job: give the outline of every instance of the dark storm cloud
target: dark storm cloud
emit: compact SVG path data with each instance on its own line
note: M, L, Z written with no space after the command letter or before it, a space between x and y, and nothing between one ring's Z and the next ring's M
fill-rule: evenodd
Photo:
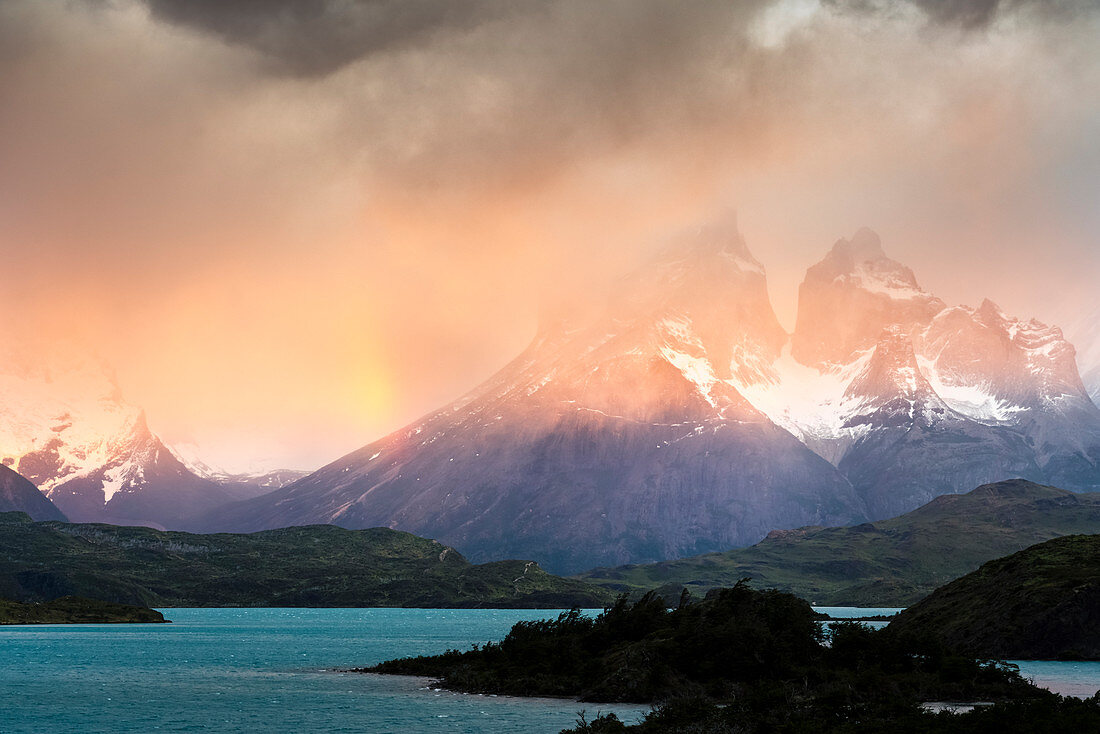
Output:
M744 28L763 7L782 3L765 0L733 3L704 0L680 2L646 0L589 2L570 0L532 0L524 3L505 0L143 0L158 20L211 35L232 46L245 47L261 54L273 74L301 77L322 77L370 55L411 46L429 46L456 33L469 31L487 23L515 20L520 25L546 22L542 29L561 55L587 51L584 42L599 40L607 46L592 53L587 70L596 79L613 77L617 69L626 72L654 57L665 61L689 58L706 52L716 34ZM1066 19L1098 6L1097 0L904 0L824 0L824 4L838 12L869 16L896 13L906 5L918 7L932 25L974 31L988 28L997 18L1021 10L1037 17ZM523 64L524 48L517 46L508 62ZM629 39L634 53L622 53L625 47L615 39ZM103 0L83 0L94 5Z
M507 4L498 0L146 0L154 15L162 20L206 31L229 43L248 46L264 54L272 63L276 71L303 76L323 75L365 55L422 40L437 32L461 30L509 12Z
M1035 16L1058 20L1065 20L1085 11L1098 9L1097 0L905 0L920 9L934 25L956 27L965 30L979 30L987 28L1001 16L1017 11L1026 11ZM881 13L896 9L897 4L887 0L830 0L829 4L841 8L866 13Z

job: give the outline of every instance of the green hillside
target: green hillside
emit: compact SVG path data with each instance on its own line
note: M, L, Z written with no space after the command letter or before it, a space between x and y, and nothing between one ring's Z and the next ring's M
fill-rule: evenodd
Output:
M938 587L977 568L983 563L1055 537L1083 533L1100 533L1100 493L1078 494L1021 480L985 485L963 495L945 495L912 512L888 520L840 528L809 527L771 533L766 539L751 547L652 564L597 569L578 576L616 591L641 591L661 587L667 598L675 598L684 585L698 595L707 589L734 585L741 578L750 577L754 586L785 590L818 605L908 606Z
M901 633L934 636L953 649L977 656L1018 659L1081 659L1100 660L1100 535L1079 535L1054 539L989 563L943 587L895 618L890 627Z
M0 513L0 596L23 601L43 601L70 594L145 606L278 606L535 607L541 608L600 607L614 597L609 592L581 581L549 575L535 563L516 560L472 565L454 549L408 533L379 528L352 531L332 526L297 527L246 534L201 535L136 527L32 521L23 513Z

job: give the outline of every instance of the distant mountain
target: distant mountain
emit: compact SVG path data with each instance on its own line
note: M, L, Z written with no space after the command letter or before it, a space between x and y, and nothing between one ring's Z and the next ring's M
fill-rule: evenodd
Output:
M752 256L732 221L700 230L623 283L604 309L586 320L545 323L530 348L467 397L280 490L211 515L201 528L237 530L325 522L351 527L385 525L441 539L477 559L505 556L539 557L553 570L578 570L598 564L661 559L754 542L773 528L812 523L844 523L863 519L862 505L844 476L744 398L733 383L764 379L787 339L768 301L764 268Z
M466 398L272 493L199 519L199 528L242 530L325 521L354 528L381 524L439 538L478 558L536 554L555 570L672 558L756 542L771 530L809 524L841 524L898 515L943 494L958 493L983 483L1017 477L1083 491L1100 488L1100 414L1078 374L1074 350L1057 328L1009 317L988 300L976 308L949 305L921 288L912 270L886 256L877 234L866 229L837 242L821 262L810 268L801 287L796 331L788 339L771 310L763 266L751 255L733 220L702 228L623 282L602 311L544 324L530 348Z
M170 448L173 455L191 472L201 478L214 482L228 492L234 500L249 499L288 485L308 475L309 471L286 469L270 469L258 468L247 471L234 471L215 466L204 459L201 448L190 444L173 444Z
M5 466L0 465L0 512L7 512L18 511L27 513L30 517L36 520L51 520L66 521L64 514L27 479Z
M64 354L57 358L30 362L26 353L8 353L0 361L0 461L33 482L71 520L166 526L176 525L189 516L236 498L216 483L200 478L188 470L149 429L142 410L125 402L110 369L100 361L83 354Z
M989 659L1037 659L1100 660L1100 535L1076 535L1050 540L988 563L938 590L894 619L889 626L897 631L941 639L951 649Z
M136 527L32 521L25 513L0 513L0 596L21 601L45 601L67 595L90 596L112 602L150 606L356 606L567 608L575 606L600 607L614 599L611 593L583 582L550 575L532 561L508 560L473 566L454 549L410 534L382 528L353 531L330 526L299 527L244 535L200 535Z
M940 586L979 567L983 563L1048 539L1078 533L1100 533L1100 493L1077 494L1020 480L982 486L964 495L945 495L916 510L895 518L851 527L810 527L774 532L753 547L653 564L597 569L579 576L617 591L642 591L663 586L666 597L675 597L684 586L698 594L712 588L728 586L750 576L754 586L781 589L822 605L901 606L912 604Z

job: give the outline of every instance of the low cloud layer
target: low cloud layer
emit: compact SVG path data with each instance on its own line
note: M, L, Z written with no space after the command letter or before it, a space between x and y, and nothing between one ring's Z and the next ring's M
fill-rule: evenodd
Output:
M670 234L728 206L736 206L750 246L769 270L776 309L789 326L800 274L835 240L866 224L880 231L889 252L913 267L924 284L953 302L992 297L1013 312L1060 320L1093 290L1098 261L1100 145L1098 14L1093 2L801 0L673 3L650 0L591 2L212 0L0 0L0 229L8 275L0 300L6 322L95 343L119 365L120 380L162 434L226 446L225 456L268 452L277 462L309 466L374 438L474 385L527 341L539 306L591 288L638 262Z

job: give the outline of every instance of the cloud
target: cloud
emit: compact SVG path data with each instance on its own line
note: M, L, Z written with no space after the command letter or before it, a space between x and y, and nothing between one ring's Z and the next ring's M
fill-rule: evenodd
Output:
M730 203L738 209L749 246L768 269L777 310L789 317L801 272L834 240L866 223L881 232L888 251L912 265L925 285L953 301L989 296L1020 314L1053 318L1045 291L1083 291L1099 264L1093 192L1100 177L1096 3L764 0L672 3L665 0L391 2L179 0L0 0L0 235L7 275L0 312L52 335L78 331L112 350L127 392L146 406L157 430L189 435L208 425L232 426L317 462L331 457L329 443L348 449L468 389L525 343L541 300L589 287L631 267L668 234Z
M424 40L437 32L452 32L469 28L486 19L508 14L508 4L499 0L230 0L146 0L156 18L208 32L229 43L243 45L262 53L274 72L305 76L325 75L363 56Z

